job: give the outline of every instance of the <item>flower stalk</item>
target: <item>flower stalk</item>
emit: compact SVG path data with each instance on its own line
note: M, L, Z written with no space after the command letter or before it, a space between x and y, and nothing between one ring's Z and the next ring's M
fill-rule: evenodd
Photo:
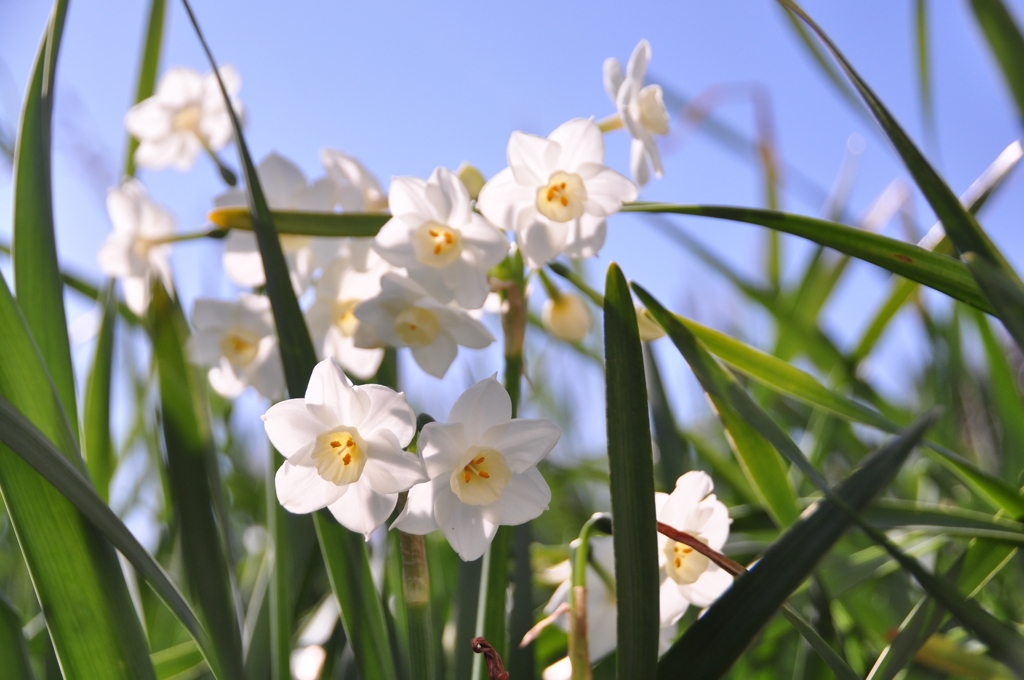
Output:
M425 545L423 536L399 532L399 537L402 567L402 585L407 612L409 652L411 677L415 680L434 680L438 666L438 655L434 644L433 625L430 598L430 586Z
M572 668L571 680L591 680L592 674L588 644L586 589L586 571L589 560L590 548L589 544L591 536L595 530L600 531L597 527L598 522L606 522L609 518L608 513L595 513L582 527L572 566L572 587L570 591L568 654Z

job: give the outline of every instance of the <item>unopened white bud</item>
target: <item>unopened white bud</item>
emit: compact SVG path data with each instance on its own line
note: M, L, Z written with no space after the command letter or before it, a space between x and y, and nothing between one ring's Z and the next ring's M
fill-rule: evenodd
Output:
M463 161L455 172L468 191L471 200L476 200L481 190L487 181L478 169L467 162Z
M649 311L640 305L635 305L635 307L640 337L642 341L649 342L659 339L667 335L660 325L654 320Z
M543 326L553 335L558 338L570 342L580 342L585 338L590 326L591 316L586 304L579 296L563 292L557 300L549 299L545 302L542 313Z

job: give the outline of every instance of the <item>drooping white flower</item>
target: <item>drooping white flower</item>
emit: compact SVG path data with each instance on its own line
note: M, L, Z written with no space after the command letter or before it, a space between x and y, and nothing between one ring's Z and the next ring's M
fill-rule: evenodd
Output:
M271 153L260 161L256 171L268 205L273 210L292 211L329 212L335 205L335 187L332 181L325 177L310 183L300 168L291 161L276 153ZM319 238L291 235L281 235L280 240L296 292L300 293L307 288L315 271L334 258L342 244L340 239ZM265 273L255 234L247 231L232 230L225 240L223 263L228 277L240 286L254 288L265 284ZM243 207L247 205L244 190L232 189L215 198L216 207Z
M570 293L561 293L557 299L550 298L545 301L542 311L542 321L545 328L557 338L570 342L581 342L587 335L591 321L591 315L585 302L577 295Z
M509 167L495 175L482 189L476 206L490 222L505 230L514 230L527 265L536 269L562 252L575 258L595 256L604 244L606 233L605 217L618 211L624 202L636 200L637 188L630 180L603 165L604 145L601 130L591 119L574 119L560 126L546 138L516 131L512 134L507 151Z
M210 368L208 376L211 385L217 393L227 398L234 398L240 395L248 385L269 399L278 398L284 391L283 372L269 299L263 296L244 294L236 301L208 299L197 299L193 305L192 322L196 332L188 340L188 351L193 362Z
M613 538L609 536L594 536L589 540L590 558L586 571L586 620L589 657L592 664L602 659L617 647L617 599L614 584L615 572ZM572 586L570 578L561 583L555 591L544 609L545 613L551 614L561 605L568 602ZM567 657L546 668L542 675L543 680L568 680L571 676L571 664ZM675 633L675 626L661 627L659 642L659 654L668 650ZM555 620L556 625L568 631L568 614L563 614ZM606 583L606 578L612 582Z
M649 311L639 304L634 305L636 313L640 337L642 341L651 342L665 336L666 334L663 328L654 320Z
M389 206L393 216L375 238L375 248L382 257L395 266L406 268L409 277L421 285L439 302L446 303L454 300L465 309L476 309L482 306L490 290L486 272L505 258L510 246L507 237L471 208L469 194L461 180L447 168L438 167L427 180L410 177L397 177L392 180L389 197Z
M314 368L304 398L289 399L272 406L263 417L266 432L272 444L288 460L278 469L275 479L278 501L292 513L309 513L326 506L342 525L367 537L388 518L397 501L397 494L426 479L421 460L416 455L403 451L415 433L415 415L403 395L380 385L353 386L334 359L326 359Z
M132 107L125 116L126 130L140 142L135 154L135 161L140 167L158 169L172 165L182 171L190 169L197 155L205 145L212 151L220 150L230 141L233 133L229 113L215 75L211 72L203 76L191 68L175 67L164 73L156 87L155 94ZM222 65L219 70L236 112L241 116L243 112L241 103L236 96L241 86L240 76L231 65Z
M647 40L640 40L628 62L625 76L618 60L610 57L604 61L604 84L622 119L624 125L632 137L630 160L631 173L639 186L644 186L650 178L649 166L653 166L654 176L660 179L664 174L655 136L669 133L669 118L663 99L663 92L660 85L644 85L647 64L651 56L651 49Z
M305 314L314 343L321 357L334 357L348 373L364 380L370 378L377 372L384 355L384 350L380 348L365 349L355 346L354 342L357 329L361 322L354 314L357 304L381 294L380 278L392 268L370 248L367 253L358 253L353 256L340 257L326 267L315 287L316 298ZM361 254L365 260L361 263L357 260Z
M672 540L658 533L660 576L660 607L662 626L676 623L691 603L701 608L708 606L732 585L732 576L713 563L705 556L686 545ZM691 471L679 477L672 494L656 493L655 503L657 520L694 536L716 551L720 551L728 536L730 520L726 506L712 494L713 482L705 472Z
M452 408L447 423L432 422L424 426L417 444L431 482L410 489L406 507L392 526L408 533L421 534L440 528L455 551L467 562L480 557L493 539L499 525L518 525L535 518L547 509L551 496L550 488L535 466L553 449L561 434L558 427L546 419L511 419L511 398L498 381L493 376L477 383L460 396Z
M320 158L329 179L335 184L336 200L345 212L384 212L388 207L388 199L376 177L356 158L337 150L325 147L320 150Z
M480 350L496 340L486 327L463 310L441 304L429 296L419 284L394 272L389 272L380 279L381 294L358 305L354 313L360 323L355 333L355 346L365 348L386 346L411 348L412 354L418 365L430 375L441 378L455 359L459 346Z
M127 306L138 315L146 313L151 293L150 288L152 277L159 277L168 291L174 293L170 263L170 245L164 240L174 234L174 219L168 211L150 199L143 185L137 179L128 179L121 186L110 189L107 195L107 210L114 229L102 246L98 254L98 262L104 273L121 280Z

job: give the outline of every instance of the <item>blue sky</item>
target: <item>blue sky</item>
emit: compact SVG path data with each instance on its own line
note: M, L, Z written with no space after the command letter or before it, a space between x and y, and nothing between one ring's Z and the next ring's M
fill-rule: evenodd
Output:
M808 58L775 3L764 0L719 0L715 2L412 3L289 3L198 0L194 6L217 59L236 66L244 79L241 94L248 111L247 139L256 158L274 150L294 160L311 176L319 176L318 148L331 145L359 157L385 181L392 175L427 176L438 164L453 168L466 159L491 176L505 166L505 147L513 129L544 134L574 116L602 117L613 111L601 84L601 63L609 55L625 61L641 37L653 44L649 79L691 96L713 86L756 83L769 93L779 151L785 160L826 187L831 184L851 133L861 133L866 143L849 211L858 216L894 178L907 175L886 142L847 106ZM100 280L94 256L109 229L102 192L121 172L126 138L121 121L133 95L147 2L74 0L69 13L58 73L55 181L59 250L67 268ZM938 142L924 145L954 190L960 192L1020 133L1019 118L965 2L931 1L930 28ZM588 271L598 281L611 258L675 309L769 347L768 323L736 298L723 281L633 216L611 219L608 244ZM824 27L916 140L923 140L913 54L913 2L807 0L803 6ZM698 133L670 143L664 180L651 182L641 198L683 203L763 205L760 172ZM0 113L11 124L50 8L46 2L0 2ZM141 174L153 196L174 211L181 231L198 229L222 184L210 164L202 158L189 174L168 170ZM848 343L878 304L885 276L872 266L856 265L827 309L826 327L842 343ZM691 218L678 223L742 270L758 274L763 233L754 227ZM410 397L441 416L464 386L499 369L497 350L468 358L441 384L408 368ZM218 271L219 245L182 244L174 256L181 297L232 294ZM1014 264L1024 266L1024 239L1018 217L1024 210L1024 179L1012 177L981 221ZM904 322L887 335L873 373L885 390L898 395L909 378L903 368L918 361L912 324ZM180 4L172 1L161 68L182 64L206 71L204 57ZM704 402L669 347L657 347L673 376L670 390L685 413L701 413ZM745 100L725 104L717 113L748 134L753 131L751 105ZM622 132L606 136L607 163L626 173L628 140ZM582 390L571 401L598 431L602 406ZM0 173L0 236L10 233L10 178ZM795 273L809 248L797 239L786 239L787 272ZM782 208L818 216L822 207L784 194ZM914 207L921 228L931 225L931 212L918 195ZM69 298L71 319L90 310L78 298ZM573 376L577 366L570 359L551 375ZM604 435L597 431L580 446L596 445ZM539 345L540 360L561 356ZM1024 1L1007 3L1024 19ZM885 233L899 235L895 223Z

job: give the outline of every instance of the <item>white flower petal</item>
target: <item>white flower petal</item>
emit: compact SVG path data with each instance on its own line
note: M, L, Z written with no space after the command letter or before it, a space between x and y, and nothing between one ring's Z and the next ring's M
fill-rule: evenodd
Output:
M572 669L571 660L567 657L565 657L544 669L542 673L542 680L570 680L572 675Z
M519 246L527 265L532 268L541 268L548 261L556 257L561 253L568 239L569 229L565 223L554 223L544 220L534 211L532 215L523 210L520 219L521 223L517 230Z
M454 470L469 446L465 436L465 427L463 423L459 422L442 423L438 422L429 422L422 428L418 441L418 449L423 459L428 476L432 479L450 474ZM446 477L443 482L448 483Z
M604 156L603 135L596 123L589 119L579 118L568 121L560 126L549 135L549 139L559 143L561 147L561 153L556 163L558 171L575 172L578 167L585 163L602 163ZM590 188L588 183L587 188L589 193ZM543 183L548 179L544 178Z
M426 475L422 460L415 454L403 451L398 447L376 438L368 441L368 459L361 475L367 479L367 483L377 492L387 494L405 491L417 484L427 481Z
M513 473L522 473L534 467L545 458L559 440L562 430L548 419L533 419L517 418L496 424L483 431L479 438L480 444L498 449L505 456L506 462ZM502 387L502 393L507 394Z
M500 524L505 525L518 525L536 518L547 509L551 498L550 488L539 471L534 467L512 476L507 485L502 491L501 497L498 503L501 508L501 515Z
M296 465L286 461L278 470L275 476L275 485L278 501L290 512L301 514L309 513L330 505L346 494L349 486L339 486L323 479L319 474L316 467Z
M585 204L585 208L589 214L605 217L616 212L621 208L622 203L636 200L638 192L636 185L626 177L611 169L597 163L580 165L580 174L583 178L587 187L588 199Z
M642 188L647 184L650 178L650 174L647 151L643 140L634 138L631 142L630 155L630 171L637 185Z
M702 608L709 606L723 594L733 584L733 577L729 574L715 565L711 565L709 569L703 573L696 582L687 586L678 586L683 596L688 598L692 604Z
M613 103L616 101L617 95L624 78L620 63L616 58L608 57L603 64L603 81L605 89Z
M647 64L651 56L651 50L649 42L643 38L634 49L627 65L627 77L639 86L643 85L646 72Z
M451 490L448 484L434 483L434 503L435 519L451 545L463 561L472 561L482 556L493 539L499 526L500 512L496 505L486 506L473 506L462 503Z
M400 448L407 447L415 434L416 426L416 416L406 399L405 394L380 385L361 385L356 390L369 398L369 403L360 422L352 424L358 427L363 437L368 438L379 430L386 430L394 434Z
M324 423L306 408L304 400L298 398L283 401L271 406L262 418L267 435L274 447L287 459L292 459L310 445L318 435L332 425Z
M426 200L425 193L427 182L421 178L401 176L393 178L389 191L389 205L392 215L398 216L405 215L414 215L426 221L433 218L434 207Z
M169 107L180 108L198 101L201 96L203 88L203 77L196 71L187 67L172 67L162 75L157 85L155 96L161 103Z
M682 593L678 584L663 572L661 576L662 580L659 590L659 607L661 627L672 625L678 622L691 603Z
M316 416L329 427L344 425L358 426L365 414L365 403L359 398L350 381L338 364L333 359L327 359L314 366L305 395L305 406L308 411Z
M430 177L430 183L436 183L448 200L448 208L445 223L455 227L460 228L469 223L474 215L471 210L469 193L465 185L459 177L449 169L442 167L437 167Z
M457 354L458 346L451 336L444 332L439 332L432 344L411 348L412 355L422 370L438 379L443 378Z
M393 523L390 528L417 535L427 534L439 528L434 518L434 508L433 501L434 495L432 483L427 482L415 486L409 490L405 507ZM442 483L447 484L447 480L442 480Z
M605 218L587 214L584 214L574 222L572 227L569 231L569 236L562 252L570 258L587 258L596 256L605 243L607 234L607 224Z
M518 131L514 131L511 135L507 150L508 163L515 180L518 184L536 189L547 182L551 174L559 169L555 164L561 153L558 143L550 139Z
M364 535L368 541L371 534L385 522L396 506L398 494L381 494L374 491L371 487L361 481L348 485L348 491L341 498L327 506L337 521L350 530Z
M149 303L151 292L151 285L148 277L126 277L121 280L125 301L131 311L140 316L145 315Z
M449 414L447 423L463 423L465 442L472 444L482 441L485 432L495 425L506 423L512 419L511 400L505 387L493 376L478 382L465 391L456 401Z
M520 210L534 204L536 200L536 187L518 184L510 168L505 168L489 180L481 190L476 204L477 208L489 222L506 231L516 230L517 216Z
M307 188L307 179L301 170L295 163L276 153L272 152L260 161L257 169L257 173L268 204L273 209L284 210L297 208L296 201L303 195Z

